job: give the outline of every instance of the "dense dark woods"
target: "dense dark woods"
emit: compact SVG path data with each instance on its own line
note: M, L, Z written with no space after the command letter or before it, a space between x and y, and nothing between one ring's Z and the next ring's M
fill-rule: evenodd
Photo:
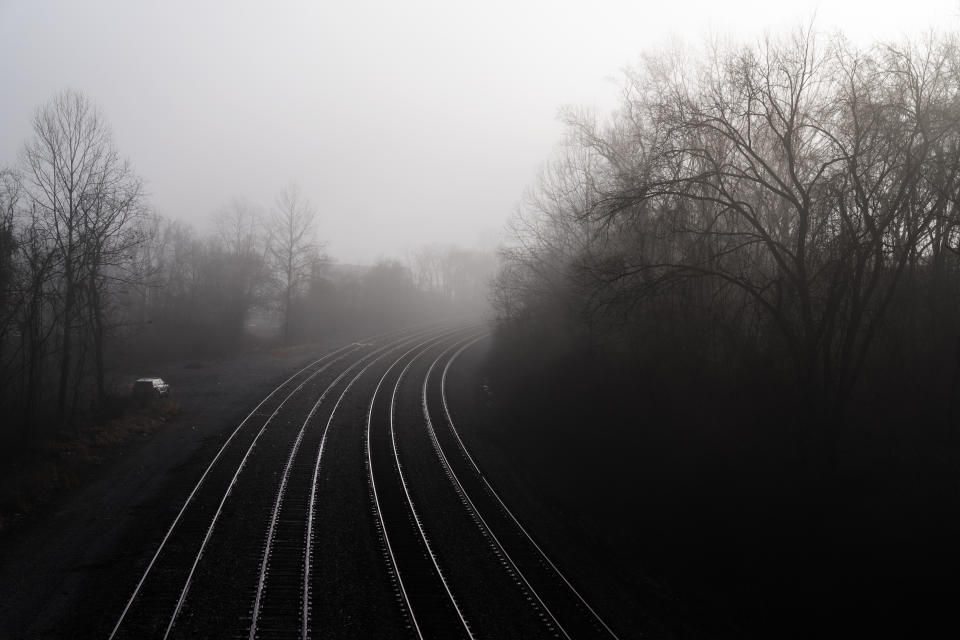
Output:
M167 219L150 210L142 180L114 146L108 126L90 98L69 90L37 109L32 137L23 148L18 166L2 169L0 186L0 412L4 416L1 438L6 443L36 441L60 430L76 432L99 417L115 415L129 394L130 376L155 374L164 362L180 359L221 357L252 348L280 346L338 337L349 339L455 313L476 312L486 305L485 285L495 267L494 258L484 252L444 246L423 246L404 263L386 259L373 266L339 265L322 252L318 209L294 185L283 190L268 210L238 199L219 210L211 232L203 233L181 220Z
M688 590L750 636L829 635L907 620L914 630L946 616L957 564L956 535L960 530L957 422L960 358L960 52L952 35L858 49L840 37L827 38L808 28L752 46L711 45L698 53L671 51L649 55L626 75L619 111L607 122L570 110L568 143L517 214L494 291L499 333L490 373L505 410L573 451L596 495L617 494L598 520L615 529L628 512L637 524L638 553L654 574Z

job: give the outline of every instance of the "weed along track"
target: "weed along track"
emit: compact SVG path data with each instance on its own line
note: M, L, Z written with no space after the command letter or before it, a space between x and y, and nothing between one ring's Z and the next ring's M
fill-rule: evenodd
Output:
M458 436L443 390L447 371L458 355L485 334L479 325L436 325L380 336L334 350L295 373L266 396L228 436L201 475L130 590L112 628L109 638L346 638L617 637L540 548L489 485Z

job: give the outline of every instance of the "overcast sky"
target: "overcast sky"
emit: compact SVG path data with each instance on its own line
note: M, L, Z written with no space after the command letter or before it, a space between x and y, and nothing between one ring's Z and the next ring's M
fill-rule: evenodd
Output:
M616 76L642 52L673 39L697 43L709 32L751 39L768 30L779 31L816 16L820 30L842 29L855 41L902 37L934 27L960 26L960 1L902 0L895 2L794 0L787 11L780 2L754 1L479 0L471 2L421 0L274 2L61 2L0 0L0 165L15 163L36 107L64 88L79 89L99 105L112 127L117 145L147 182L153 209L166 216L189 220L204 231L212 212L235 197L270 207L278 191L295 181L319 209L320 233L333 257L344 262L369 262L381 256L398 256L421 243L443 241L472 245L493 239L563 135L556 114L563 105L582 105L606 115L616 107Z

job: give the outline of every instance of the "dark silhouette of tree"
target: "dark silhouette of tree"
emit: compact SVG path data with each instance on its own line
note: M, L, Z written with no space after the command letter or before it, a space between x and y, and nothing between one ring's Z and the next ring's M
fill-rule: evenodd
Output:
M255 206L240 200L235 200L221 210L215 219L216 229L212 250L218 253L224 269L223 279L226 327L238 337L243 333L246 320L253 308L266 305L268 294L267 242L263 232L263 220L260 212Z
M300 194L299 188L292 186L287 188L278 196L273 214L268 227L267 255L279 290L278 301L281 315L282 339L286 342L290 336L290 313L292 301L305 285L314 265L321 260L321 247L316 240L316 211L313 205Z
M655 327L661 341L676 335L676 351L729 367L747 352L775 354L792 369L798 401L829 442L882 332L892 332L909 315L918 323L920 285L930 276L943 294L945 273L955 265L958 180L960 176L960 101L957 48L951 38L930 38L920 43L856 50L841 38L819 39L811 28L753 46L727 49L712 47L698 59L671 53L647 57L643 65L627 74L621 111L606 125L581 112L567 111L570 139L566 156L552 165L514 223L514 241L506 250L494 297L504 322L565 318L584 331L633 322L637 336ZM926 298L942 309L954 294ZM896 339L919 340L915 328ZM915 282L912 295L903 289L904 280Z
M98 395L104 397L103 368L105 288L131 247L140 242L133 230L133 220L141 213L142 193L140 182L127 161L122 158L114 147L109 129L94 105L80 93L68 91L60 94L37 111L33 124L33 139L25 146L23 154L25 192L43 234L55 249L61 296L55 311L59 328L59 370L56 402L58 422L65 425L76 404L87 337L92 337ZM67 396L72 379L74 383L73 402Z

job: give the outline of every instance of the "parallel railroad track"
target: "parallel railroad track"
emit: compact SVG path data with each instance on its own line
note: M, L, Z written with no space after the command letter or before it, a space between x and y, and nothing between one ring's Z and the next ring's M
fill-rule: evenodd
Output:
M422 390L422 400L428 428L442 463L449 471L450 479L464 495L466 500L520 579L547 611L562 635L568 638L611 638L618 640L618 636L609 625L588 602L509 508L482 472L457 431L448 403L446 389L448 374L452 365L463 352L485 336L481 336L471 340L464 341L444 365L438 386L428 395L428 388L432 372L442 357L436 359L424 379ZM431 414L440 416L436 423L443 426L439 429L435 429Z
M428 351L430 345L421 347L397 375L388 401L377 404L378 395L393 370L416 349L411 349L400 358L383 374L371 398L367 418L366 442L368 478L376 521L384 547L384 555L408 613L414 637L473 638L470 628L431 547L410 494L397 453L394 424L397 388L412 364ZM374 429L374 410L382 416L378 424Z
M135 638L176 636L175 626L182 613L193 584L195 574L226 505L262 436L268 428L275 432L290 430L281 418L286 417L288 422L321 392L317 392L330 377L329 369L342 360L367 350L372 342L393 340L395 344L424 335L429 331L421 329L416 331L395 332L345 346L329 353L296 372L267 395L231 433L217 452L186 499L144 570L108 638L130 637Z
M311 598L313 571L314 530L318 525L315 514L318 497L318 482L329 432L339 407L355 384L372 366L389 354L415 342L420 343L414 349L423 344L442 339L454 331L425 338L420 334L380 348L354 363L340 374L317 400L304 420L284 467L267 529L249 627L248 638L292 637L292 632L297 631L300 638L308 638L311 632ZM341 381L358 368L357 372L346 383L332 407L323 428L307 429L322 402Z
M108 638L193 637L281 638L344 637L477 638L481 637L618 638L500 498L460 438L447 401L447 375L457 357L486 334L477 327L433 328L396 332L334 350L301 369L274 389L228 436L187 497L123 607Z

